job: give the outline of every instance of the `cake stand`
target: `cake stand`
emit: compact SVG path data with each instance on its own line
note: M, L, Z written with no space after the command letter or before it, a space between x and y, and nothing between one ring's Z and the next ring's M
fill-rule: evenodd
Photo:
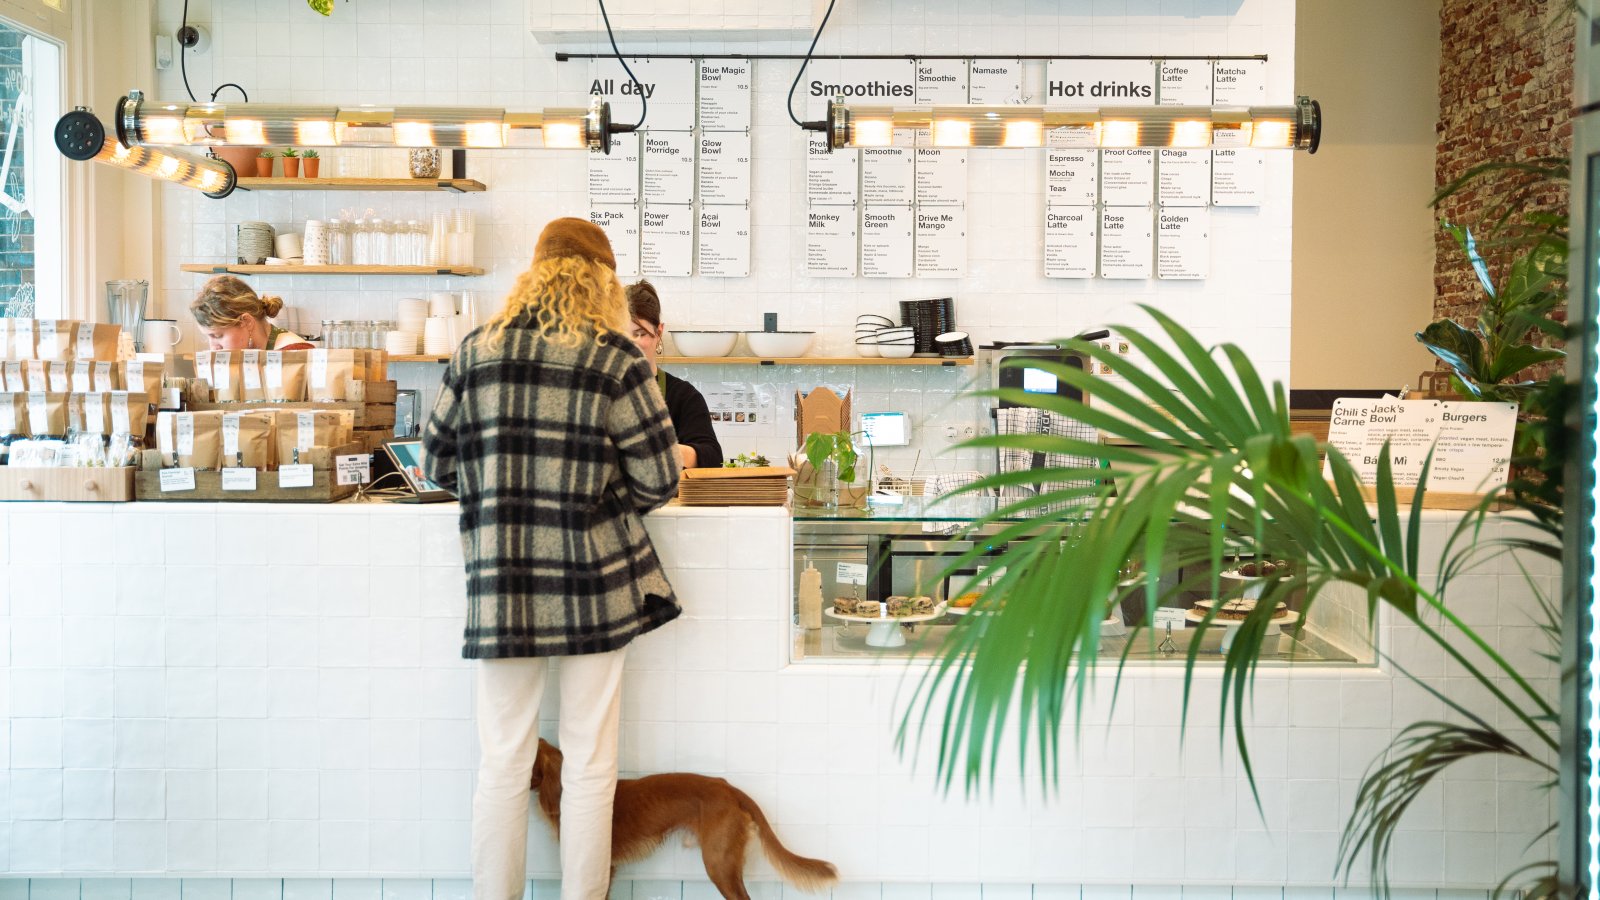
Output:
M946 604L940 602L931 614L896 617L881 616L872 618L836 613L834 606L824 610L824 615L842 622L869 625L868 633L865 642L868 646L883 648L894 648L904 646L906 641L899 625L931 621L942 617L946 610Z
M1226 619L1215 615L1208 624L1213 627L1220 626L1226 629L1220 651L1227 654L1238 634L1244 620ZM1267 628L1263 633L1263 638L1281 633L1280 626L1293 624L1299 621L1300 614L1290 609L1283 615L1270 620ZM1187 622L1197 624L1206 621L1205 611L1201 609L1189 609L1186 614Z

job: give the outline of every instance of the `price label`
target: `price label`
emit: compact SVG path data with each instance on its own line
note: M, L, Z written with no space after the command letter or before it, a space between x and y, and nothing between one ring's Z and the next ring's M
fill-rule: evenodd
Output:
M4 363L3 374L5 390L9 392L26 392L26 384L23 374L23 369L21 361L8 361Z
M336 471L336 484L343 485L364 484L370 480L370 473L371 457L369 453L336 457L335 463Z
M278 483L280 488L309 488L313 486L314 480L313 466L307 464L293 464L289 465L281 465L278 470Z
M1175 628L1184 628L1187 624L1187 610L1167 607L1158 607L1154 612L1153 623L1156 627L1171 626Z
M116 389L113 376L111 362L93 362L91 389L95 391L108 392ZM137 387L143 388L143 373L142 364L140 366ZM127 389L134 390L135 386L130 384Z
M95 358L94 340L94 323L84 322L77 325L76 338L76 347L75 356L84 360L91 360Z
M92 378L93 364L87 361L79 360L71 364L70 391L78 393L88 392L93 389Z
M131 428L129 410L130 397L128 392L117 392L112 395L112 411L113 433L118 434L131 434Z
M102 434L106 431L105 425L104 394L97 392L90 392L84 397L85 419L85 430L91 433ZM124 408L124 420L127 412Z
M296 449L303 452L309 450L314 446L315 438L315 420L316 416L314 412L299 412L296 416L297 423L296 436Z
M13 326L14 350L14 355L22 359L32 358L36 352L36 347L34 329L34 323L32 319L20 318L14 320Z
M841 562L836 564L836 583L843 584L865 585L869 567L863 563L849 563Z
M256 350L244 350L242 354L243 371L242 380L245 389L258 391L262 389L262 376L260 355L262 351Z
M47 395L42 391L28 393L28 411L31 429L34 435L41 436L49 434Z
M196 489L194 468L177 468L175 469L162 469L159 475L161 492L191 491Z
M221 470L221 486L224 491L252 491L256 490L257 469L251 468L227 467Z
M310 361L308 379L310 386L314 388L327 388L328 350L311 350L310 355Z
M212 386L219 390L231 390L231 379L232 351L215 351L212 357Z
M196 377L210 385L213 376L212 367L212 351L197 351L194 358Z
M28 390L35 391L43 391L48 389L47 368L43 360L31 359L25 361L26 377Z
M192 456L194 452L195 432L194 417L192 413L179 413L176 418L176 442L177 454L181 456Z
M55 359L61 355L61 349L55 320L39 320L36 325L36 329L38 337L38 353L41 358Z
M282 375L283 351L270 351L266 353L263 374L266 387L274 389L281 389L283 385Z

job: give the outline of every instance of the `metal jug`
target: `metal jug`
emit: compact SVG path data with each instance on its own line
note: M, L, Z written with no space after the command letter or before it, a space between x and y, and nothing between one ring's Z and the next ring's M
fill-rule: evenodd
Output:
M142 340L144 319L150 282L142 280L113 280L106 282L106 299L109 323L120 325L137 342Z

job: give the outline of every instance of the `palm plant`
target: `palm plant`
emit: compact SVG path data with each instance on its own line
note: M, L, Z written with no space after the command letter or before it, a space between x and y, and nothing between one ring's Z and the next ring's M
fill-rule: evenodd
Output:
M974 615L957 624L914 693L898 736L902 750L932 729L940 743L936 770L942 783L977 790L995 771L995 754L1007 722L1018 722L1023 767L1034 750L1046 780L1056 778L1063 722L1082 706L1098 653L1100 628L1109 607L1128 590L1121 574L1134 559L1146 561L1136 586L1150 620L1155 609L1194 583L1162 586L1160 571L1198 570L1210 596L1229 596L1215 576L1235 554L1293 561L1266 580L1262 595L1224 656L1219 722L1231 728L1245 774L1255 784L1245 727L1252 681L1275 603L1303 593L1304 610L1334 585L1352 585L1365 593L1370 623L1384 605L1406 620L1481 686L1493 709L1474 709L1413 678L1455 714L1448 721L1416 723L1400 733L1368 772L1345 829L1339 858L1346 879L1364 857L1373 883L1385 891L1389 841L1416 794L1453 763L1487 754L1503 754L1554 774L1547 758L1558 746L1556 711L1549 696L1454 612L1445 595L1455 578L1504 552L1560 558L1560 522L1554 517L1533 520L1525 536L1489 540L1483 526L1497 515L1487 503L1465 517L1445 548L1437 580L1421 576L1422 486L1406 508L1398 501L1387 447L1380 456L1372 509L1351 463L1334 448L1292 431L1283 386L1266 387L1246 356L1233 344L1209 349L1168 316L1147 307L1159 330L1117 329L1149 362L1143 367L1087 341L1066 342L1066 348L1117 369L1126 387L1067 366L1027 360L1082 392L1082 401L1005 389L985 393L1087 424L1118 440L1116 445L1053 435L996 435L966 444L1084 458L1082 465L991 476L970 487L973 491L1025 483L1063 485L1011 503L977 524L1001 530L948 570L972 569L985 545L1009 547L993 565L1005 571L985 587ZM1214 626L1212 609L1185 657L1184 711L1205 630ZM1543 597L1543 613L1553 634L1554 609Z

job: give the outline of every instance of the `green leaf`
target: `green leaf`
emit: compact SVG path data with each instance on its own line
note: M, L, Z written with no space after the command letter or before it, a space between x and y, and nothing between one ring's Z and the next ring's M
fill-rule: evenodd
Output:
M324 16L330 16L334 5L333 0L308 0L308 4L312 10Z
M1415 336L1430 352L1450 366L1462 377L1474 381L1480 380L1484 370L1484 349L1483 342L1479 335L1451 320L1446 319L1433 322Z
M1564 359L1566 355L1563 350L1542 348L1525 344L1519 344L1502 349L1491 361L1484 380L1495 385L1508 380L1529 367L1543 363Z

